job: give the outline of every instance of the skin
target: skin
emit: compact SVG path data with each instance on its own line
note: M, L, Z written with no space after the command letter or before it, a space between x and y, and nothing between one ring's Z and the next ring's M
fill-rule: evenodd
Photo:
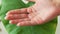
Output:
M12 24L16 24L18 26L28 26L35 25L44 24L49 21L53 19L57 16L60 15L60 10L54 3L53 4L51 0L36 0L38 1L34 0L27 0L30 1L31 1L36 3L32 6L27 8L18 9L14 10L11 10L6 13L6 17L5 18L6 20L10 20L11 25Z

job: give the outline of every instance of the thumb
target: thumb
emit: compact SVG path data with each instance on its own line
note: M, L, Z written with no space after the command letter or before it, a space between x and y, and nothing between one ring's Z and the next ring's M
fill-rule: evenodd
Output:
M36 0L28 0L26 1L36 2Z

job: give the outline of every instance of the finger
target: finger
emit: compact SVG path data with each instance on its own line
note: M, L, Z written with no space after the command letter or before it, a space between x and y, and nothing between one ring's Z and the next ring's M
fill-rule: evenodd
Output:
M16 24L23 21L29 21L31 19L26 18L25 19L21 19L11 20L8 22L11 24Z
M17 26L30 26L31 25L30 21L25 21L17 23Z
M14 14L12 15L8 15L4 18L7 20L9 20L18 19L27 18L29 16L26 14Z
M42 24L45 22L40 18L34 18L30 21L24 21L17 23L17 26L30 26Z
M38 13L33 13L35 12L28 14L28 16L30 19L34 18L37 14Z
M32 17L36 16L36 14L37 14L35 10L31 8L28 8L27 11L29 13L28 17L30 18L34 18Z
M34 18L35 15L34 14L30 14L27 16L31 19Z
M29 13L33 13L31 8L29 8L31 7L27 8L27 12Z
M27 7L27 12L30 13L36 13L36 11L33 7L29 7L28 9Z
M26 1L36 2L36 0L28 0Z
M26 14L27 13L27 9L25 8L23 9L19 9L8 11L6 15L13 14Z

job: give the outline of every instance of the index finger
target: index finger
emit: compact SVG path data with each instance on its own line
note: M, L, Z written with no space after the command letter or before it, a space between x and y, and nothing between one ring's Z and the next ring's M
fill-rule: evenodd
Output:
M22 8L24 9L20 9L12 10L8 11L6 15L13 14L24 14L28 13L27 10L27 8Z

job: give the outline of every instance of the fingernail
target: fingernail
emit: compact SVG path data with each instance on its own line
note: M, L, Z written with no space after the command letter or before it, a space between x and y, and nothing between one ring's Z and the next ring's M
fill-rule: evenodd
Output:
M8 15L8 13L5 14Z
M18 23L17 26L20 26L20 23Z
M6 15L7 15L11 12L7 12Z
M3 19L8 19L6 17Z
M10 24L13 24L11 23L13 22L9 21Z

